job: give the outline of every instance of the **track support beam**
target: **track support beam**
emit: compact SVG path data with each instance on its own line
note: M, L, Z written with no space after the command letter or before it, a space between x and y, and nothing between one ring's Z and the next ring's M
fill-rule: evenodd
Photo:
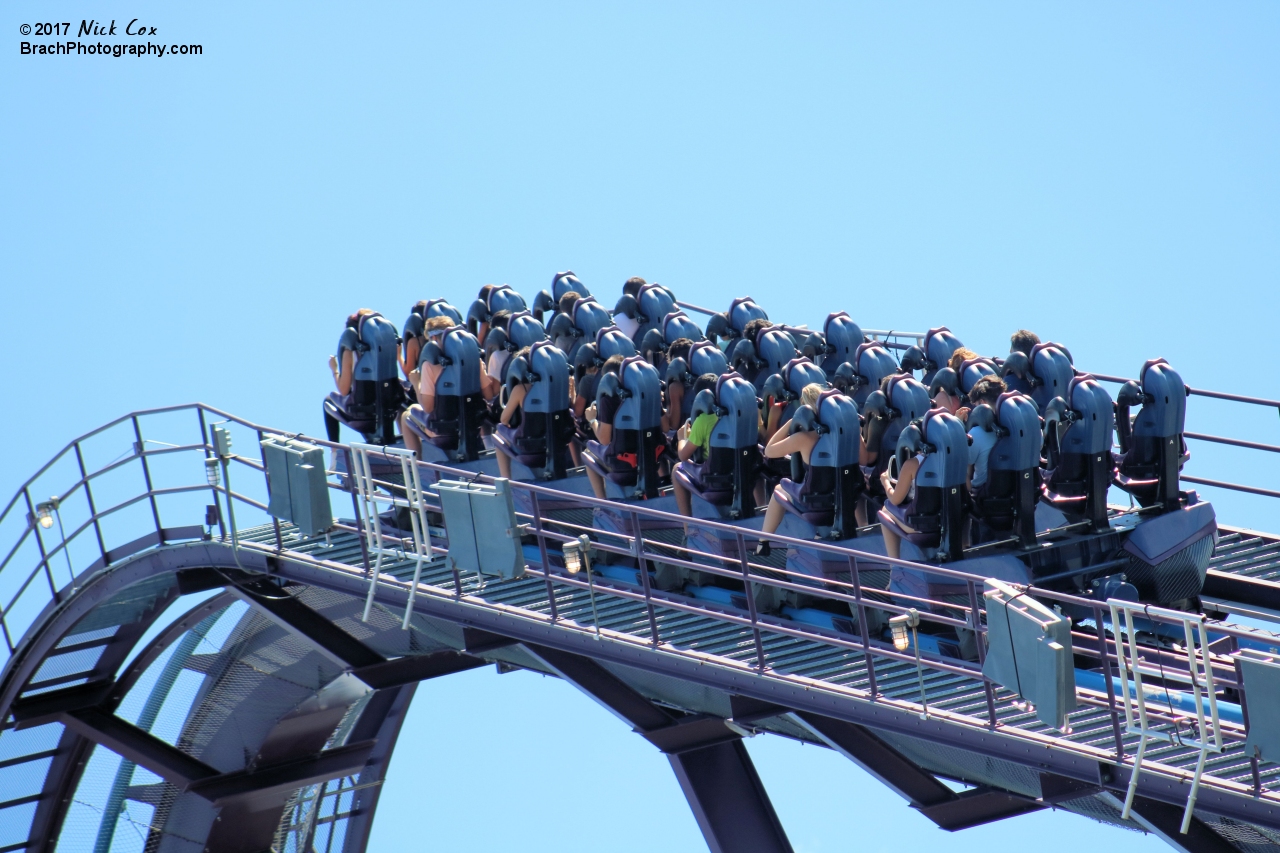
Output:
M594 660L526 642L525 648L560 676L602 704L666 754L712 853L792 853L792 848L740 736L721 719L698 715L683 716L656 706Z

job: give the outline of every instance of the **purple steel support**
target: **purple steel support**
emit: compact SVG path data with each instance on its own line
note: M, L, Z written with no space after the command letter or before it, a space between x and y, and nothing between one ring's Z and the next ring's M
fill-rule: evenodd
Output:
M141 461L144 478L157 534L163 545L163 532L158 510L158 505L154 496L154 488L145 451L145 446L136 413L131 418L136 440L137 453Z
M908 801L911 806L947 831L956 831L1038 810L1043 807L1024 796L985 786L957 794L935 777L863 726L809 713L792 713L791 717L799 722L825 744L860 766L875 778Z
M667 756L712 853L737 853L742 850L757 853L791 853L792 848L744 745L740 739Z
M43 568L54 601L59 601L58 591L52 576L49 564L49 557L41 536L35 507L30 496L28 487L23 487L23 495L29 511L28 516L31 521L35 535L35 539L41 556L40 564Z
M589 658L526 642L523 647L562 677L599 702L668 754L672 767L712 853L735 853L752 850L761 853L789 853L792 849L747 752L740 739L718 718L680 716L655 705L604 667Z
M1122 765L1124 760L1124 751L1123 736L1118 712L1116 706L1116 700L1110 659L1107 653L1107 642L1103 616L1103 612L1100 606L1096 606L1094 610L1099 646L1098 654L1102 666L1112 724L1113 734L1116 751L1116 765Z
M86 493L86 497L96 537L105 566L106 558L107 551L91 489L91 483L87 473L79 441L73 444L79 469Z
M633 534L633 548L637 561L638 573L641 580L653 645L659 645L660 639L652 597L650 580L644 555L643 540L638 513L633 510L631 515Z
M214 500L214 504L217 509L217 520L219 531L219 538L223 540L227 539L227 532L220 508L221 503L219 490L216 486L210 485L210 490ZM211 449L212 445L205 420L203 407L198 407L198 412L202 439L207 450Z
M864 650L864 664L867 670L871 700L875 701L878 696L874 659L871 650L869 629L867 623L867 609L862 594L857 556L851 553L848 558L851 571L851 579L854 586L854 596L857 601L859 629Z
M537 492L529 492L532 500L533 529L538 542L550 610L550 617L553 622L557 621L558 613L555 592L551 574L551 568L546 543L545 534L542 527Z
M755 648L757 670L763 671L766 667L765 652L758 620L758 614L750 577L749 561L747 555L744 536L740 531L737 535L737 541L744 584Z

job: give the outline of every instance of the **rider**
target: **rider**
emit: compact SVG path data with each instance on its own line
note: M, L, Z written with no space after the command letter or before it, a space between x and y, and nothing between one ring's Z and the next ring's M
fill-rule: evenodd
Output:
M412 430L406 429L405 422L412 412L416 415L415 419L431 437L437 435L431 428L431 415L435 409L436 383L444 366L424 361L420 357L418 366L409 375L410 382L414 388L418 402L401 413L399 422L406 449L418 453L421 448L420 440ZM451 318L439 316L428 319L424 327L424 341L435 341L440 345L446 332L456 324Z
M664 432L670 433L678 428L681 423L682 408L685 391L683 382L671 381L667 383L667 409L662 425ZM669 345L667 352L668 363L678 358L688 361L693 342L690 338L678 338Z
M518 427L523 414L522 405L529 389L529 383L525 381L514 385L510 390L501 414L497 432L514 445L515 439L515 431ZM511 479L511 459L504 453L498 451L495 455L501 476L507 479ZM530 349L527 345L514 354L513 358L528 358Z
M629 338L634 338L640 327L640 322L636 319L620 313L614 315L613 320L615 325ZM623 284L623 295L638 298L640 290L647 282L643 277L631 277Z
M777 430L770 439L764 450L764 457L780 459L798 452L807 466L810 461L810 454L818 440L819 432L812 430L802 430L790 433L786 430ZM799 493L802 485L785 478L775 488L769 500L761 532L766 535L775 532L782 523L786 510L778 496L780 490L796 501L803 502L803 498ZM821 384L811 383L802 389L800 403L813 409L824 390ZM758 556L769 556L770 544L765 538L761 538L754 553Z
M719 419L718 415L703 411L693 421L681 425L677 433L679 465L697 465L704 462L709 453L712 431ZM690 492L686 489L678 478L673 477L672 482L678 510L683 515L692 517L692 505ZM698 377L691 391L695 398L702 390L715 390L719 377L711 372ZM672 410L679 412L678 406L673 406Z
M1010 353L1019 352L1029 357L1034 347L1041 342L1039 337L1033 331L1022 329L1012 333L1010 341Z
M968 487L971 494L986 484L990 453L999 438L996 430L979 429L975 427L969 434L970 438L968 478ZM973 405L987 404L994 409L1000 397L1006 390L1005 384L999 377L992 375L983 377L976 382L970 392L970 398Z

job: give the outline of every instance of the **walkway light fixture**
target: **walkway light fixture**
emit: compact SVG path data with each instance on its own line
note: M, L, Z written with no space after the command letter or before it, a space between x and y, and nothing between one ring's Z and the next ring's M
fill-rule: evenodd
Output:
M914 644L921 707L922 707L921 719L928 719L927 698L923 681L923 672L918 639L918 627L920 622L919 611L914 608L909 608L907 612L891 618L890 625L894 646L897 651L905 651Z
M600 637L600 629L590 562L589 550L592 544L590 538L585 534L581 534L575 539L563 544L563 553L565 568L568 574L573 575L585 570L587 577L591 607L596 636Z
M206 477L209 485L216 488L220 485L220 476L218 468L220 462L216 457L210 456L205 458Z
M569 574L576 574L585 569L590 574L590 563L589 550L591 543L588 535L582 534L577 539L564 543L563 548L564 559L566 570Z
M906 613L890 618L890 625L894 647L899 651L906 651L911 645L908 630L914 635L919 623L919 613L915 608L911 608Z
M58 502L56 498L51 498L50 500L39 503L36 507L36 520L40 527L46 530L51 529L54 523L53 511L58 507Z

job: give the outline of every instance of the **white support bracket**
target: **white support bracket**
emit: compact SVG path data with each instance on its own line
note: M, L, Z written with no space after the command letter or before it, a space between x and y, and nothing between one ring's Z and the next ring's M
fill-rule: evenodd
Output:
M390 550L403 550L403 540L396 539L397 549L388 549L380 518L381 511L397 508L407 509L411 524L415 568L401 627L408 630L415 596L424 564L432 558L431 543L424 492L416 456L407 449L352 443L353 472L352 478L361 507L361 526L369 552L376 555L375 564L371 569L368 592L361 621L367 622L371 612L384 555ZM373 457L399 464L403 485L378 481L373 472ZM395 493L402 488L403 498Z
M1152 740L1189 747L1200 751L1180 829L1183 835L1188 831L1208 753L1222 753L1223 745L1204 615L1147 606L1137 602L1109 599L1108 603L1117 651L1120 693L1127 731L1140 737L1121 818L1129 819L1148 744ZM1163 696L1168 701L1171 683L1188 685L1194 707L1195 736L1182 736L1175 723L1173 731L1154 729L1146 704ZM1139 632L1153 633L1159 625L1180 626L1185 643L1186 667L1170 666L1162 662L1150 663L1142 657L1143 648L1136 642ZM1144 687L1144 676L1160 680L1161 687Z

